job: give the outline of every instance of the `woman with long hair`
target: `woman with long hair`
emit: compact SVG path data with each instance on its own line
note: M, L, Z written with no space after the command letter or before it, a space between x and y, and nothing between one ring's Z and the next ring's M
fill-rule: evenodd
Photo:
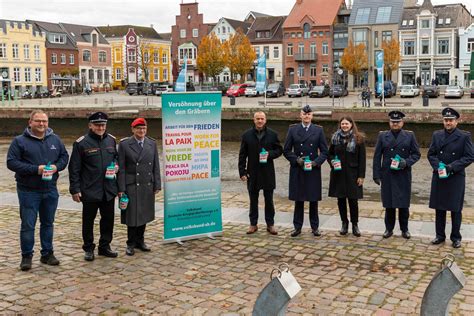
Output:
M342 223L342 227L340 231L340 235L347 235L349 223L347 216L347 203L348 201L350 212L350 220L352 224L352 231L354 236L359 237L361 234L358 225L358 199L363 198L363 184L365 176L366 166L366 152L364 135L358 131L357 125L352 118L348 116L344 116L339 120L338 129L332 136L329 152L328 160L331 167L329 191L329 196L338 198L338 207Z

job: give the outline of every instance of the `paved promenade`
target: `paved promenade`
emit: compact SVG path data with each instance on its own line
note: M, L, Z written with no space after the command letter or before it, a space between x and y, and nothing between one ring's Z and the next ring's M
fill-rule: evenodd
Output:
M117 216L112 246L120 252L117 259L98 257L92 263L84 261L81 246L81 219L80 204L73 203L69 196L61 197L55 225L55 252L62 264L56 268L39 263L39 242L35 245L36 253L31 271L23 272L18 269L20 256L18 242L19 220L16 194L8 190L0 194L0 234L4 242L0 246L0 314L66 313L75 315L100 314L223 315L250 315L258 294L268 282L271 269L283 262L287 263L303 289L289 305L289 315L365 315L418 314L423 293L445 254L452 253L467 277L467 286L455 296L452 302L451 313L458 315L472 315L474 311L474 224L463 224L463 248L453 249L449 242L438 247L429 244L434 228L429 216L424 214L422 205L412 207L412 219L409 226L413 236L410 240L402 239L396 231L396 237L385 240L381 237L383 226L378 205L363 201L360 208L367 210L360 222L362 237L338 236L339 222L336 209L329 202L321 206L321 219L322 237L314 238L307 228L299 238L290 238L291 224L291 203L282 207L276 218L279 236L269 236L262 225L256 234L249 236L245 234L247 227L246 195L223 194L224 234L215 240L207 239L188 241L183 246L160 243L163 230L161 194L157 197L158 219L147 228L147 242L153 248L151 253L138 252L132 257L125 256L126 227L120 224Z

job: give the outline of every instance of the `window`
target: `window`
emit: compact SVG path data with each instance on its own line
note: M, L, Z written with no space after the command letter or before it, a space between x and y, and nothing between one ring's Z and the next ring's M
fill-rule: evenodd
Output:
M402 26L406 26L407 24L407 20L403 20L402 22Z
M448 85L450 80L449 79L449 69L436 69L435 72L435 78L438 79L438 83L441 85Z
M304 38L310 38L311 33L310 31L311 27L310 27L309 23L305 23L303 26L304 34Z
M180 59L184 59L184 58L186 55L188 59L195 59L196 57L196 49L194 48L181 48L180 47L179 52Z
M374 31L374 47L378 47L378 31Z
M310 45L310 53L312 56L316 55L317 50L316 47L316 43L314 42L313 41Z
M222 33L225 34L226 32L226 28L224 27L222 27ZM258 33L260 33L259 31ZM259 37L259 36L258 35L258 37Z
M310 76L312 77L316 77L316 64L311 64L310 67Z
M422 20L421 23L421 28L425 29L430 28L430 20Z
M66 41L66 35L62 34L50 34L49 37L49 42L54 43L64 44Z
M322 67L322 72L324 72L328 73L329 71L329 65L327 64L323 64Z
M97 82L99 83L103 83L103 74L102 70L97 70Z
M268 46L264 46L263 49L264 53L266 57L267 60L269 57L269 48Z
M163 64L167 64L168 62L168 57L167 53L163 53L162 56L162 62Z
M438 19L438 24L441 24L439 25L443 24L443 19L441 18Z
M270 33L271 32L267 31L266 30L265 35L266 38L270 38Z
M35 68L35 81L37 82L41 82L42 80L42 69L40 68Z
M198 29L193 29L192 31L193 37L198 37Z
M35 45L34 48L34 56L35 60L40 60L40 47L39 45Z
M104 70L104 79L105 83L109 83L110 82L109 78L110 78L109 70Z
M392 7L379 7L377 12L376 21L375 23L388 23L390 19Z
M451 20L450 18L446 18L445 20L445 24L450 24Z
M15 67L14 66L13 71L14 82L20 82L21 78L20 80L20 69L19 67Z
M115 48L114 51L114 59L116 63L119 63L121 60L121 49L119 48Z
M98 38L97 34L92 34L92 44L94 47L97 46L97 42Z
M334 56L333 58L334 62L336 62L340 63L341 61L341 59L343 55L343 51L334 51L333 56Z
M299 64L298 67L298 77L303 77L304 75L304 64Z
M424 54L429 54L429 40L422 40L421 43L421 53Z
M66 64L66 54L62 53L61 56L61 64Z
M159 68L154 68L153 71L153 76L155 81L159 81Z
M408 41L404 41L404 55L414 55L415 53L415 42L412 40Z
M136 62L136 53L135 49L129 49L128 52L128 62Z
M186 30L185 29L181 29L180 32L180 38L186 38Z
M12 47L12 57L15 58L19 58L19 49L18 44L13 44Z
M83 51L83 55L82 57L84 58L82 58L84 62L90 62L91 60L91 52L89 50L85 50Z
M256 33L256 37L259 38L261 38L261 32L257 31Z
M298 53L300 54L304 54L304 43L299 43L298 46Z
M89 69L89 81L90 83L94 83L94 71L93 69Z
M301 38L302 37L302 33L300 32L298 32L297 35L298 38Z
M57 64L57 55L56 53L52 53L51 58L51 64Z
M256 46L258 47L254 47L255 55L256 53L256 58L258 59L260 55L260 47Z
M164 69L163 70L163 81L167 81L168 79L168 69L166 68Z
M24 74L25 82L31 82L31 68L27 67L24 70Z
M388 42L392 40L392 31L383 31L382 34L382 42Z
M323 42L322 45L322 55L328 55L328 44L327 42Z
M367 30L353 30L353 37L354 45L356 46L360 44L364 44L366 48L367 46Z
M324 36L324 32L323 31L319 31L319 36L322 37Z
M468 38L467 43L467 52L474 52L474 38Z
M409 26L413 26L414 24L414 20L409 20Z
M370 8L359 8L357 11L356 17L355 20L355 24L368 24L370 13Z
M159 53L158 51L154 51L153 56L153 62L156 64L160 63L159 62Z
M296 36L296 35L293 31L291 34L291 38L295 38Z
M449 54L449 39L439 39L438 42L438 54Z
M287 55L289 56L293 56L293 45L292 43L288 43L287 46Z
M144 57L143 60L144 58L144 63L147 64L149 63L149 53L150 52L146 51L143 56Z
M273 49L273 57L274 59L278 59L279 57L279 47L275 46Z
M5 58L7 57L6 52L6 44L4 43L0 43L0 58Z
M122 69L120 68L116 68L115 71L115 80L120 81L118 80L122 80Z
M29 44L24 44L24 59L28 59L26 60L30 59L30 57Z
M75 59L74 54L70 54L69 57L69 63L70 65L74 65L75 61Z
M100 51L98 56L99 58L99 62L105 63L107 58L106 57L106 52L104 51Z

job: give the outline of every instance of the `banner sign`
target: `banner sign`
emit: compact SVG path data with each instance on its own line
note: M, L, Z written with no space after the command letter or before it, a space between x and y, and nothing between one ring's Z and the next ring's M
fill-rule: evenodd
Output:
M220 168L221 136L221 102L222 98L220 92L209 92L205 93L196 92L192 93L171 93L162 95L162 127L164 166L164 241L178 241L206 236L215 236L222 234L222 222Z
M378 78L376 90L377 94L381 94L383 91L383 78L384 58L384 52L382 51L378 51L380 52L376 52L376 63Z
M182 68L178 76L175 87L175 91L178 92L186 92L186 83L187 63L187 55L184 56L183 64Z
M266 54L264 53L258 58L256 87L256 91L261 93L265 92L266 88L265 86L266 82Z

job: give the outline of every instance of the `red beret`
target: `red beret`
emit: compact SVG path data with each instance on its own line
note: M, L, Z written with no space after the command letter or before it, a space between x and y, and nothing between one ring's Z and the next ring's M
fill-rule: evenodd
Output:
M142 125L142 126L146 126L147 124L146 120L143 118L137 118L131 123L131 127L134 127Z

